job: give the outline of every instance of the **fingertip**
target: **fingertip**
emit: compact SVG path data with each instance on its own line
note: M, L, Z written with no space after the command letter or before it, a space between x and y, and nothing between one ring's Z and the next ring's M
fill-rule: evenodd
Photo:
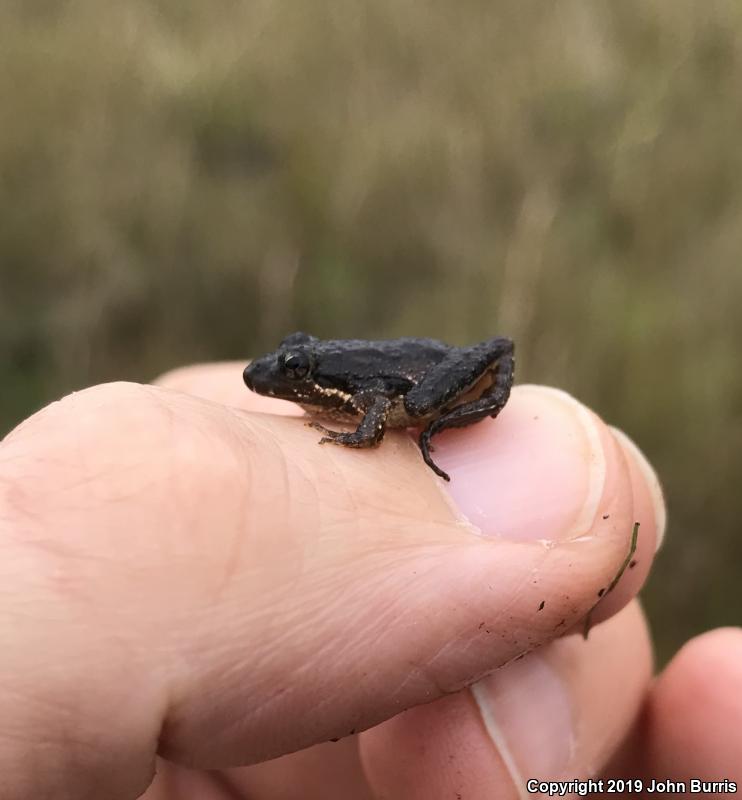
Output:
M736 702L737 711L742 721L742 627L725 627L706 632L692 639L682 647L659 678L658 689L664 692L676 694L681 702L703 705L709 702L716 704L723 703L731 713Z
M664 529L664 506L657 476L636 446L623 434L614 432L598 416L566 392L548 387L526 385L515 388L508 404L496 420L490 420L438 437L436 457L452 476L451 484L437 484L452 500L457 510L484 535L521 542L533 541L560 544L588 545L580 548L587 573L565 575L572 598L584 591L583 602L595 605L594 624L618 612L639 591L648 574L656 547L657 535ZM638 522L638 542L614 590L607 591L631 551L633 530ZM591 584L602 573L603 582Z
M631 474L637 520L642 524L644 536L652 535L654 542L654 548L657 552L663 544L667 523L667 514L663 491L658 475L644 454L630 437L620 429L611 426L611 431L621 447L629 463Z
M639 592L649 576L654 557L662 542L666 524L665 505L661 486L656 473L644 455L630 438L619 429L609 427L610 435L623 459L628 476L632 518L630 528L638 527L636 545L614 590L604 595L593 614L593 623L597 624L611 616L622 608Z
M695 777L718 781L724 779L742 782L742 763L739 759L739 732L742 727L742 628L723 628L703 634L685 644L657 680L650 697L642 731L643 741L640 748L647 773L679 779Z
M589 534L604 503L609 470L614 472L605 444L606 432L603 423L582 404L564 392L546 387L520 385L514 389L508 404L495 420L487 420L454 432L445 432L436 439L436 458L452 478L447 490L462 513L486 535L519 541L567 541Z

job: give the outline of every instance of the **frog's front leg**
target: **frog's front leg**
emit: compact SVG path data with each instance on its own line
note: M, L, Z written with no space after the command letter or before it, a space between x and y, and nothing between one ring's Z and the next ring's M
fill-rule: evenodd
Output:
M432 436L447 428L467 426L488 417L496 417L508 400L513 381L514 366L513 345L511 339L497 338L453 354L435 367L429 374L406 398L405 405L411 416L424 418L437 409L448 409L433 419L420 435L419 444L425 463L437 474L445 480L450 480L449 476L435 464L430 454ZM459 398L475 388L481 380L485 386L478 398L456 404Z
M379 394L370 399L360 396L353 398L353 403L362 410L364 414L356 430L352 432L341 432L329 430L320 424L315 422L310 423L311 426L325 434L320 440L320 444L330 442L340 445L358 448L374 447L382 441L385 432L387 420L391 406L391 401L386 397Z

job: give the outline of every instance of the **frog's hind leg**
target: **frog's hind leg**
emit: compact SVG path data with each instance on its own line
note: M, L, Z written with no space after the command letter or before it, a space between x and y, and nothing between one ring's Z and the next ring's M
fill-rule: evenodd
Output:
M514 365L513 343L507 339L496 339L477 347L483 349L489 345L491 371L493 376L492 383L478 399L463 403L434 419L430 423L420 434L419 444L425 463L437 474L445 480L450 480L449 476L435 464L430 454L432 436L448 428L463 427L473 424L487 417L495 418L508 401L513 381ZM487 368L479 373L484 374Z
M365 409L364 415L355 431L351 432L341 432L329 430L320 424L315 422L308 423L314 428L320 431L325 435L320 439L320 444L331 443L344 446L358 448L375 447L382 441L385 432L387 419L391 406L389 398L382 396L376 396Z

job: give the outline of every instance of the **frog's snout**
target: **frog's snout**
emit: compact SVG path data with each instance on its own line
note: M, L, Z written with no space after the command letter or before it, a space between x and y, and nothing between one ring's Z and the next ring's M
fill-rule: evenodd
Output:
M253 375L254 373L253 364L248 364L245 368L243 372L243 378L244 382L248 388L254 391Z
M249 389L259 394L268 395L274 395L274 386L275 380L273 374L273 367L272 362L265 359L257 359L246 366L243 372L243 380Z

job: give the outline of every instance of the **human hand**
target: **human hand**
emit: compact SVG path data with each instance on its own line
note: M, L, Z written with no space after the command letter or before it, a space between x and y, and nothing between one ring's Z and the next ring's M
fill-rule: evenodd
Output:
M16 429L0 446L1 633L4 737L0 741L1 798L132 798L146 790L158 753L165 757L145 798L409 798L519 796L518 778L578 777L613 768L644 769L621 743L662 683L650 689L651 649L641 615L634 602L589 634L553 639L580 621L623 560L634 520L642 523L635 565L595 612L595 624L628 603L646 574L664 520L655 478L631 444L561 392L520 386L498 420L439 437L435 456L454 478L447 489L423 465L416 447L403 433L392 433L376 452L320 448L291 405L252 396L240 385L240 365L217 365L173 372L160 383L183 391L123 384L95 387L53 404ZM455 691L543 643L538 650L464 691ZM740 649L738 634L732 631L714 651ZM677 721L677 704L672 703L656 718Z

